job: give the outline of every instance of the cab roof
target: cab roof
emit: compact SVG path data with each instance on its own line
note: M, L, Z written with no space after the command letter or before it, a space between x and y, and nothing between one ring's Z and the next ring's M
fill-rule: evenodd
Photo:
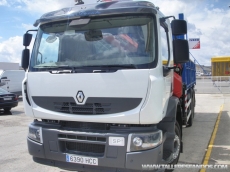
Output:
M65 8L55 11L44 14L44 15L33 24L36 28L39 24L44 23L56 21L76 19L79 18L83 18L101 16L119 15L134 14L155 14L157 13L157 9L154 5L153 3L146 1L111 1L107 2L101 2L93 4L87 4L77 5L73 7Z

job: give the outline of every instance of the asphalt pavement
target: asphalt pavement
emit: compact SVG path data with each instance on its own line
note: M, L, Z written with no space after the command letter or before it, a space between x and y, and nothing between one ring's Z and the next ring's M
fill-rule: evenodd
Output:
M181 155L178 163L181 164L196 165L196 164L200 165L204 162L203 161L207 148L210 139L216 122L221 106L224 104L224 98L222 95L216 94L196 94L196 100L195 115L194 119L193 126L188 128L183 128L183 148L184 152ZM173 170L176 172L198 172L199 170L200 169L182 168L184 169L179 169Z
M196 94L196 104L194 122L192 127L187 128L183 128L183 133L184 153L181 154L179 161L180 164L203 164L207 151L210 146L209 144L215 127L218 129L213 144L211 153L208 159L208 164L228 164L229 168L227 171L230 171L230 126L230 95L212 94ZM28 154L26 141L29 123L33 120L25 115L21 100L18 107L12 109L10 113L7 114L0 110L0 154L1 152L0 160L0 171L3 172L28 172L32 171L39 172L43 171L50 172L63 172L63 170L53 167L46 166L33 162L32 157ZM198 172L200 169L176 169L175 172ZM221 114L218 127L216 127L216 122L218 119L222 105L224 105ZM216 169L214 170L206 170L210 171L227 172L226 170Z
M230 94L230 81L214 81L210 78L197 78L196 83L195 89L196 93L201 94Z
M215 127L218 127L214 141L212 144L209 144L208 148L212 149L209 158L208 164L217 165L224 165L222 164L228 165L228 169L224 170L227 172L228 171L229 172L230 170L230 102L225 102L222 111L220 112L220 116L218 126ZM213 172L218 170L216 169L210 169L206 171L209 172Z

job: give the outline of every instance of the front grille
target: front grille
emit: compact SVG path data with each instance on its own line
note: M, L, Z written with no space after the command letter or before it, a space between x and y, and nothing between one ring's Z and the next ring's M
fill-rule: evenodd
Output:
M55 111L64 113L77 114L104 114L109 113L109 112L111 109L111 103L90 103L83 105L77 105L76 103L72 102L54 102L54 107Z
M61 127L64 128L76 129L81 130L109 130L110 126L109 124L101 123L97 123L83 122L67 121L60 121Z
M100 144L84 143L75 142L65 141L60 141L61 151L64 153L68 153L80 155L85 155L89 156L100 157L104 156L105 149L105 145Z
M79 152L92 153L104 154L105 149L105 145L94 144L84 143L67 142L66 142L66 149L70 151L75 151Z
M67 134L69 135L65 134L59 134L59 138L65 138L79 140L84 141L82 140L87 141L95 141L106 142L106 138L102 137L89 136L85 136L71 135Z
M101 136L97 136L91 135L90 136L84 135L69 134L61 133L63 134L58 134L58 138L60 147L60 150L64 153L68 153L82 155L86 155L91 156L100 157L104 155L106 142L106 137Z

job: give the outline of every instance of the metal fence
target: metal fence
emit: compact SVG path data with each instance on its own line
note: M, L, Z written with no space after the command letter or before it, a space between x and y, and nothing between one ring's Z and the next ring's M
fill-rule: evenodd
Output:
M197 94L230 94L230 76L221 76L217 77L207 76L197 76L196 79L196 83L195 90Z

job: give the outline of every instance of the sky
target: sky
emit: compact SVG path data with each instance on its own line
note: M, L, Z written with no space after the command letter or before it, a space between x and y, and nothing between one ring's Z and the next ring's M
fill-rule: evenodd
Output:
M200 38L201 42L201 49L190 50L190 52L200 64L210 66L211 64L211 58L215 56L230 56L230 0L148 0L160 8L160 10L165 16L173 15L177 17L179 13L183 13L188 24L188 38ZM0 0L0 62L8 62L21 63L21 53L24 47L22 45L22 37L25 32L30 29L36 29L32 24L45 13L67 7L71 7L75 4L74 0L4 0ZM82 0L87 4L95 2L98 0ZM192 61L193 57L191 57Z

